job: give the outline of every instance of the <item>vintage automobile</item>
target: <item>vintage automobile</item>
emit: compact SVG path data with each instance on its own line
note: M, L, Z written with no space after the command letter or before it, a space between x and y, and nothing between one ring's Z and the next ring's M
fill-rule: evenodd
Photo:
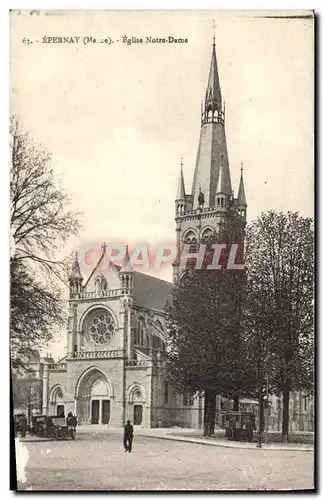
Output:
M32 417L31 427L30 432L33 435L41 437L47 437L47 418L49 418L45 415L37 415Z
M52 424L52 430L51 428L52 437L57 440L62 439L70 438L74 441L76 433L77 420L74 416L66 418L59 416L51 416Z
M255 416L252 412L232 411L231 412L227 412L222 415L222 427L225 428L225 435L229 440L242 441L251 441L253 437L253 431L256 430L255 420Z

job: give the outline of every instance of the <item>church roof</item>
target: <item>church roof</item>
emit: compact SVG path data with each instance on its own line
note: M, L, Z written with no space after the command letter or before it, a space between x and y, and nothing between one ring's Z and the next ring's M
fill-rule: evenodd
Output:
M169 282L138 272L134 272L134 301L135 305L158 310L163 310L167 301L172 302L172 294L173 284Z
M173 283L136 271L133 271L133 285L134 305L150 309L154 309L162 311L167 301L172 302L172 295ZM97 264L92 271L87 281L86 285L88 284L92 275L100 265L105 255L103 252ZM118 273L123 272L123 266L117 265L112 262L108 265Z

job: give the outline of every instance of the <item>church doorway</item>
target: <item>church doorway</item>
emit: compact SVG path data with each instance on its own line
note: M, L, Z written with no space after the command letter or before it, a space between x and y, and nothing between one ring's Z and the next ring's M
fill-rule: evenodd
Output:
M94 424L101 424L106 425L109 423L110 417L110 400L106 399L100 399L92 399L91 402L91 423Z
M135 404L134 407L134 425L140 425L142 424L143 414L143 406L138 404Z
M76 401L77 399L76 410L77 416L80 420L80 422L89 423L96 425L106 425L110 423L111 405L112 387L108 380L103 372L96 368L93 368L84 373L77 385L76 394L77 392Z
M94 424L98 424L99 422L99 400L92 400L91 411L91 423Z
M65 409L63 388L61 385L57 384L51 389L49 399L49 407L48 411L49 415L58 415L65 414Z
M108 425L110 418L110 400L103 400L102 405L102 424Z
M58 416L63 415L64 415L64 409L65 411L64 405L57 404L59 405L57 405L57 409L56 413Z

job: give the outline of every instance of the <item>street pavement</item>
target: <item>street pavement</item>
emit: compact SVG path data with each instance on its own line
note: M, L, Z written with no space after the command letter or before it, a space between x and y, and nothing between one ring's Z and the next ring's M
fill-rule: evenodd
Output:
M77 430L76 440L56 441L27 440L21 445L25 453L28 449L29 457L25 471L26 481L19 484L19 490L62 490L121 490L125 491L140 490L214 490L287 490L313 489L313 453L303 451L234 448L227 448L216 446L208 446L191 442L161 439L135 434L133 452L127 454L123 448L121 430L108 432L98 429L93 433L81 426Z

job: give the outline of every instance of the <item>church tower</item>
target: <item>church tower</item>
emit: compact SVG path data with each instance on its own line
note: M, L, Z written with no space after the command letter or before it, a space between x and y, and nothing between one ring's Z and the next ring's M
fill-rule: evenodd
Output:
M225 130L225 104L222 99L216 54L215 36L213 40L211 61L208 80L204 101L201 108L201 129L191 193L186 195L183 171L183 163L181 159L181 171L175 205L176 236L178 248L183 244L189 244L195 247L200 243L207 243L220 241L225 234L235 234L235 242L242 243L244 236L244 229L246 224L247 208L243 177L243 167L241 163L241 178L237 198L235 198L232 188ZM173 264L174 282L180 277L179 260Z

